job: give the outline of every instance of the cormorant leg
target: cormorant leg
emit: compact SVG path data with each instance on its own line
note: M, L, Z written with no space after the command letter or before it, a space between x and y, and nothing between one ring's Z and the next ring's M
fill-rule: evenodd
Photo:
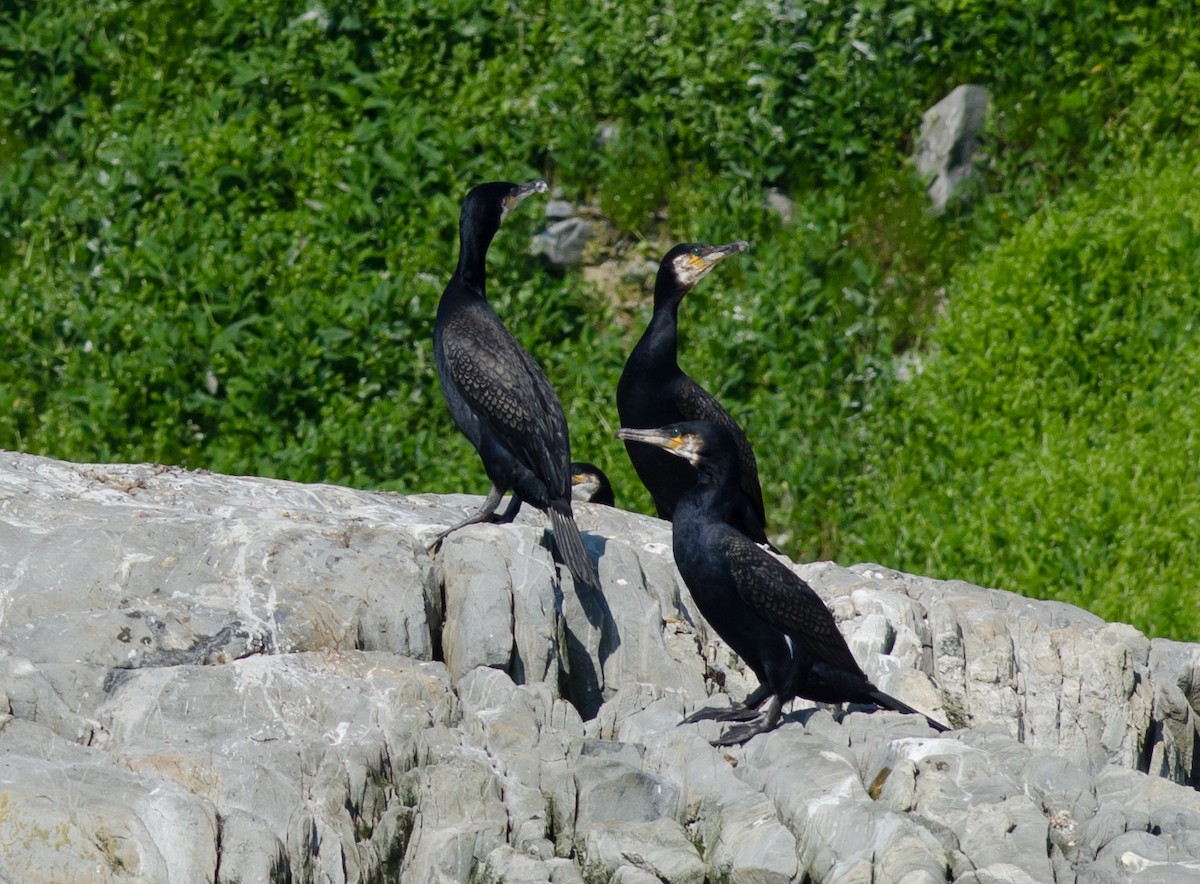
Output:
M772 700L765 717L761 721L750 724L739 725L728 730L719 738L710 743L714 746L728 746L739 745L747 741L757 734L768 732L778 726L781 716L782 703L778 696L773 696Z
M502 498L504 492L494 484L483 504L477 512L460 522L441 532L427 546L427 550L431 553L436 553L447 536L457 530L468 525L494 520L494 513ZM513 510L512 517L517 513L511 504L505 511L506 516L509 510ZM519 497L517 499L519 508Z
M507 507L501 514L497 515L493 513L488 520L493 523L502 524L511 523L515 518L522 504L521 498L514 492Z
M702 720L712 720L742 722L756 720L759 716L758 709L771 693L771 689L765 685L761 685L748 696L742 704L731 708L711 707L706 707L696 711L682 721L681 724L687 724Z
M766 699L772 695L771 689L768 685L760 684L761 685L743 700L743 705L750 708L758 709Z

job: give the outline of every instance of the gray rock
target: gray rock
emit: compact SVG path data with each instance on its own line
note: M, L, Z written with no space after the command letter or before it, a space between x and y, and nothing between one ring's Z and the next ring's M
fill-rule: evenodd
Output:
M575 765L577 789L576 828L578 835L600 825L649 823L662 818L672 818L676 815L679 797L676 785L622 758L596 753L590 756L580 756Z
M611 884L661 884L661 879L654 873L630 864L624 864L617 868L607 880ZM598 874L603 874L602 869Z
M660 262L647 258L639 258L635 257L623 265L620 271L620 277L623 282L639 285L648 290L652 290L656 280Z
M713 749L720 723L679 724L693 708L737 702L757 681L698 614L671 561L669 525L612 508L579 504L575 512L605 591L577 588L553 560L545 517L527 508L512 525L475 525L449 537L435 560L424 551L427 539L478 506L478 497L380 494L137 465L84 466L0 452L0 879L27 881L496 881L792 881L1185 881L1200 873L1200 773L1196 769L1199 646L1153 640L1069 606L864 566L794 565L826 600L865 669L882 687L961 730L937 736L919 716L792 702L782 727L739 748Z
M574 208L570 202L562 199L552 199L546 203L545 212L545 217L554 220L560 220L572 217L575 213Z
M674 884L702 884L705 880L705 866L681 825L670 819L660 818L644 823L615 823L593 826L588 830L583 856L584 872L595 877L621 875L623 880L639 880L640 876L629 877L630 873L624 869L631 866L652 876L649 880Z
M688 730L668 730L648 741L646 766L671 781L682 784L680 803L684 818L689 821L690 833L702 846L708 878L759 884L780 884L794 880L799 872L795 837L778 818L774 802L739 778L723 754Z
M987 117L989 94L985 88L977 85L960 85L923 115L914 161L918 174L932 179L927 190L934 213L942 213L951 202L964 197L966 185L978 176L973 161L982 141Z
M426 728L455 722L458 710L444 666L381 653L335 652L252 657L221 666L178 666L144 669L131 673L96 712L105 733L96 744L124 767L171 781L206 796L221 814L252 815L257 839L248 827L241 828L241 861L255 868L271 867L282 842L289 869L312 868L335 881L344 867L355 880L378 874L386 858L403 849L407 831L392 818L408 805L391 780L411 766Z
M766 200L767 207L776 214L782 224L786 226L791 224L794 220L795 206L794 202L788 195L777 189L772 188L767 191Z
M458 533L448 538L443 548L446 617L442 632L444 658L453 678L458 679L479 665L507 669L514 659L514 610L513 587L506 568L501 570L495 568L496 561L504 561L505 540L497 530L484 532Z
M499 778L508 819L509 842L516 847L539 858L553 858L558 847L551 837L556 830L562 834L564 851L571 841L577 795L571 766L583 743L583 725L572 705L552 696L548 685L517 686L503 672L478 667L458 684L464 708L464 729L487 754L491 768ZM570 814L556 812L556 808L570 809Z
M508 817L503 803L501 782L483 759L464 751L456 734L437 730L429 737L431 754L424 763L409 771L401 783L402 789L408 792L417 807L411 839L404 852L398 880L429 881L466 881L478 867L484 866L492 852L505 844ZM353 876L358 881L368 876Z
M195 882L215 880L218 860L218 817L212 803L193 790L116 763L111 756L64 740L29 722L10 718L0 733L0 880L41 882L130 880Z
M788 728L763 735L745 746L737 770L738 776L773 800L781 817L796 837L801 865L816 880L858 880L880 877L886 880L923 879L944 880L948 863L944 847L921 823L904 814L874 804L851 758L835 745L813 734Z
M1150 748L1149 772L1179 782L1189 782L1188 771L1200 750L1197 737L1200 727L1196 711L1200 704L1200 646L1159 639L1151 642L1149 661L1153 691L1153 706L1150 718L1155 723ZM1194 772L1189 781L1196 783Z
M592 233L592 225L582 218L570 217L550 223L545 230L534 236L531 249L534 255L543 255L553 265L561 267L577 266L582 262L584 251Z

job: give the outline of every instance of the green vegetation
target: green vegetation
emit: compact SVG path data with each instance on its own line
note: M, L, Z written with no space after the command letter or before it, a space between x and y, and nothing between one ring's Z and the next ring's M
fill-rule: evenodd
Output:
M1197 534L1193 406L1197 198L1188 190L1197 166L1200 12L1194 3L828 0L689 4L548 1L538 9L499 0L323 6L253 0L14 0L0 10L0 329L8 356L0 368L0 445L75 460L151 460L225 471L410 491L486 490L482 468L446 416L431 362L432 315L456 253L457 201L478 180L546 176L570 198L595 202L648 257L679 239L750 240L752 252L722 266L684 305L684 365L742 419L758 450L769 512L782 545L796 556L875 561L1078 602L1161 635L1200 639L1191 617L1200 595L1187 545ZM492 297L501 316L545 366L568 411L576 455L606 466L627 506L650 505L613 437L615 379L649 312L646 291L599 291L576 273L554 274L525 252L540 211L533 200L508 219L491 252ZM988 85L995 104L981 195L971 212L931 220L906 161L921 112L960 81ZM784 227L763 203L772 186L796 197L796 223ZM925 369L913 382L898 381L895 366L916 353ZM618 135L598 146L602 125Z
M1196 635L1195 617L1200 566L1192 552L1200 532L1200 413L1195 398L1200 386L1200 194L1196 190L1200 153L1114 172L1095 192L1079 195L1033 220L976 268L963 272L950 296L950 308L919 378L890 387L863 474L856 544L869 557L912 569L1011 586L1083 605L1110 619L1130 618L1155 634Z

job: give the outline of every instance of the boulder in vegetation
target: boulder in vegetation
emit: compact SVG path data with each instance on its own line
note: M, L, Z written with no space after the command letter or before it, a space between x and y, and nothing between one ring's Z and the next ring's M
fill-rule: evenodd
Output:
M988 89L977 85L961 85L924 113L914 161L918 172L923 177L932 178L927 190L932 210L940 215L950 203L967 195L969 182L977 175L973 162L976 152L982 142L989 101Z

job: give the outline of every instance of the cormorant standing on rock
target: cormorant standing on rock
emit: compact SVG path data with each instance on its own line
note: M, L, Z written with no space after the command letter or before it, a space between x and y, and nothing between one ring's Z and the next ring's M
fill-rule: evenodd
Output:
M587 462L572 462L572 496L575 501L595 503L610 506L615 506L615 495L609 479L603 471L595 465Z
M782 705L797 696L823 703L862 702L905 713L922 714L874 686L857 664L830 611L816 592L790 569L722 518L738 488L738 455L732 435L724 428L706 421L679 423L652 430L621 428L617 437L634 443L655 446L687 462L698 474L697 484L678 501L673 522L673 553L680 573L705 619L758 676L760 685L741 706L726 710L707 708L694 713L686 722L708 718L749 723L730 728L715 744L732 746L778 726ZM754 712L769 696L772 700L764 717ZM931 727L942 732L947 726L925 716Z
M617 407L622 427L653 428L680 421L706 420L726 428L734 438L740 463L740 491L729 499L730 511L720 515L757 543L767 544L765 511L754 452L747 438L734 419L713 396L681 370L677 362L678 310L683 298L716 264L730 255L749 250L744 240L723 246L689 243L674 246L662 259L655 283L653 315L644 334L629 356L617 386ZM652 447L626 442L626 448L636 472L652 497L659 517L671 521L681 496L696 483L696 474L686 464Z
M460 216L460 251L458 264L440 300L434 334L434 355L441 385L452 419L478 452L493 486L479 512L439 534L430 546L435 550L447 535L461 527L480 522L509 522L515 517L523 500L550 515L555 545L575 580L599 589L599 580L585 549L571 510L571 476L568 429L562 406L540 367L506 328L486 299L485 256L502 220L526 196L548 190L545 180L519 185L500 181L475 186L463 200ZM506 490L514 494L502 516L494 513Z

